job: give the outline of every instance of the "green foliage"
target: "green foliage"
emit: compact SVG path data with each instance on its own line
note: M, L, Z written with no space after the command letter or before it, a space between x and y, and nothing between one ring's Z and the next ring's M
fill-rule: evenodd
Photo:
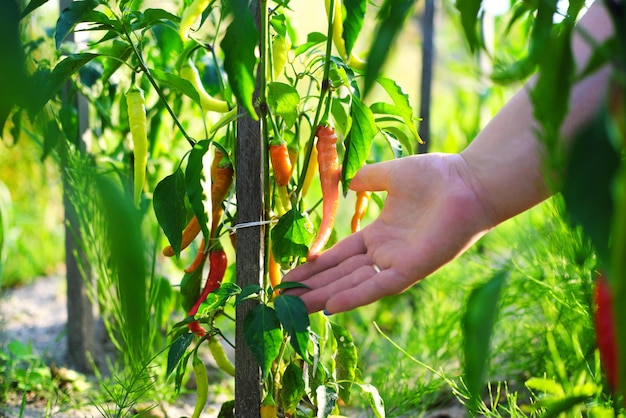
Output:
M472 290L468 299L463 317L464 353L464 380L471 397L469 401L471 406L477 403L479 399L487 366L488 357L490 350L491 336L496 319L498 304L502 287L505 283L506 275L505 270L497 273L487 282Z
M182 242L182 233L186 223L185 200L185 177L182 171L179 169L172 174L163 178L155 188L153 202L155 215L176 255L180 254Z
M386 0L381 7L378 16L378 24L372 44L369 50L368 58L363 89L363 96L366 96L369 92L378 76L382 71L382 67L388 56L391 47L396 40L400 29L404 24L412 9L414 2L409 0Z

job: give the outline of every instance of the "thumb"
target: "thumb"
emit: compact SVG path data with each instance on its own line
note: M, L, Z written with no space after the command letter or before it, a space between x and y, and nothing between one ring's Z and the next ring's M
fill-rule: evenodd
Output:
M388 162L382 162L363 166L356 174L349 184L349 188L354 191L382 191L387 190L389 182L389 175Z

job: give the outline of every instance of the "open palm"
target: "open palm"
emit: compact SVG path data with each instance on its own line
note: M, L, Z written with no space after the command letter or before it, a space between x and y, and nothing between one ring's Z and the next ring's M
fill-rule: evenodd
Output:
M466 163L460 155L446 154L425 154L367 166L361 169L350 185L353 190L388 191L385 205L379 217L364 229L339 242L316 259L301 266L286 275L284 280L302 282L311 288L297 291L310 312L322 310L333 313L349 310L370 303L388 295L400 293L461 253L492 225L488 212L480 198L480 186L472 179Z

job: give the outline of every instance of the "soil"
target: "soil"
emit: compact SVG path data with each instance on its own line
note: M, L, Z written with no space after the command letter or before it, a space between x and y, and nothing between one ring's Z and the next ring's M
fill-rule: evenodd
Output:
M0 295L0 353L6 350L6 345L13 340L32 345L33 354L44 360L45 364L55 373L72 371L68 368L67 353L66 323L67 319L65 281L61 276L38 278L32 284L6 291ZM26 398L21 412L22 398L16 396L0 407L0 418L39 418L49 416L65 418L102 417L101 412L86 400L79 406L64 404L55 399ZM159 418L187 417L192 415L195 396L191 393L181 395L174 405L163 404L141 416ZM423 414L423 418L462 418L466 416L465 410L457 405L451 405ZM202 418L217 417L221 404L229 399L224 395L219 395L205 409ZM101 327L96 327L97 337L103 344L103 355L112 355L114 351L113 346L105 344L107 340L105 330ZM371 416L366 413L344 413L351 417L362 417ZM209 363L209 373L221 373ZM87 376L86 381L97 384L96 378ZM193 380L188 386L193 390ZM216 374L215 379L221 378Z

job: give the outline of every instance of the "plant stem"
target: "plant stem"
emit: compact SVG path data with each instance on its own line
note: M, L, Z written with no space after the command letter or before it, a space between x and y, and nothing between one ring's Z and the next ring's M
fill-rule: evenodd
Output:
M329 78L331 61L333 23L334 7L334 3L332 0L329 5L328 20L327 39L323 72L323 80L317 109L311 129L311 132L307 146L306 154L295 191L296 201L301 201L301 193L312 152L317 127L319 123L323 107L325 115L329 108L330 100L326 100L326 105L324 107L325 97L330 91L330 82Z
M139 63L140 70L145 73L150 83L153 87L164 104L166 109L173 119L176 125L192 148L196 145L196 141L190 137L182 125L177 116L170 106L164 94L156 82L143 58L143 57L134 42L132 41L130 32L124 22L121 22L124 29L124 34L126 39L129 43Z

